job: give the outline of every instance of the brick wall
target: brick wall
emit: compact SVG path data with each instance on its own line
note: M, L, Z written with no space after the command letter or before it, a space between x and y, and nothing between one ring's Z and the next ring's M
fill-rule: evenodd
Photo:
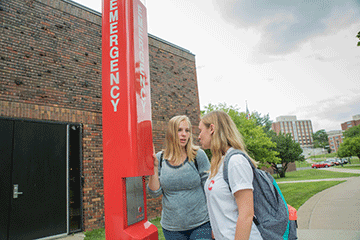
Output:
M101 14L64 0L0 0L0 17L1 21L0 36L0 117L7 117L79 123L83 123L83 169L84 181L83 192L84 230L90 230L104 226L102 152L101 77ZM200 113L195 63L195 56L188 51L150 35L149 40L152 110L154 143L157 152L163 147L164 131L168 120L175 115L182 114L188 115L194 125L193 127L196 137ZM148 199L148 217L152 218L158 216L161 207L159 203L160 199Z
M346 122L345 122L341 124L341 127L343 131L347 130L352 127L360 125L360 120L351 120Z

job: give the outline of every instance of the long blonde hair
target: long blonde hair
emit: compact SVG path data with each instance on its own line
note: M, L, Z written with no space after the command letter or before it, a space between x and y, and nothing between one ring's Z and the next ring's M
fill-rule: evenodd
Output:
M194 161L199 147L194 145L193 143L192 126L190 121L188 117L184 115L180 115L174 117L170 119L168 124L165 137L165 141L164 158L170 161L172 161L177 165L181 164L181 152L180 141L178 136L178 132L179 126L182 121L186 121L189 127L190 133L189 139L185 147L186 153L189 161Z
M241 150L248 155L246 149L242 136L238 130L235 124L229 115L223 111L217 110L209 113L203 116L201 120L206 128L210 128L211 123L214 125L214 131L211 137L211 143L210 150L212 154L211 163L211 173L209 178L214 177L217 173L221 164L222 157L226 154L227 149L230 147ZM257 167L257 163L252 159L250 158L255 167Z

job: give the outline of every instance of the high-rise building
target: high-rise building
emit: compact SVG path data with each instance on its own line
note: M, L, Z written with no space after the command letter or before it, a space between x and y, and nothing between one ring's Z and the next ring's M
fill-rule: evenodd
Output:
M348 121L341 124L341 127L343 131L344 131L354 126L360 125L360 114L356 115L352 117L353 120Z
M299 143L301 147L305 148L309 147L313 147L313 141L312 134L313 132L311 120L297 120L297 116L280 116L276 118L276 122L272 123L272 128L278 135L280 132L284 134L290 133L294 140Z
M328 132L327 133L328 137L329 145L330 148L332 153L335 152L337 152L340 145L343 141L344 136L343 135L341 130L333 130Z

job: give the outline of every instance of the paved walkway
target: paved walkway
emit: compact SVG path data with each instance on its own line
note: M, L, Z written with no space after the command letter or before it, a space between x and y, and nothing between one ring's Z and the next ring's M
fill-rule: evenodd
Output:
M347 180L345 182L323 191L315 195L300 207L298 211L298 236L299 240L336 240L340 239L347 240L360 240L360 177L352 177L345 179L330 179L333 180ZM324 171L330 171L360 173L360 170L341 168L328 168Z
M67 237L59 238L59 240L63 239L64 240L83 240L85 238L85 234L83 233L76 233L76 234L65 236Z

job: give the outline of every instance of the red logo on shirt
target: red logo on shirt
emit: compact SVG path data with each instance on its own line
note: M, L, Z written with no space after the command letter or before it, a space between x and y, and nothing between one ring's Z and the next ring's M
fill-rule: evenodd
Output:
M211 186L216 182L213 180L211 180L208 186L208 190L211 191L213 187Z

